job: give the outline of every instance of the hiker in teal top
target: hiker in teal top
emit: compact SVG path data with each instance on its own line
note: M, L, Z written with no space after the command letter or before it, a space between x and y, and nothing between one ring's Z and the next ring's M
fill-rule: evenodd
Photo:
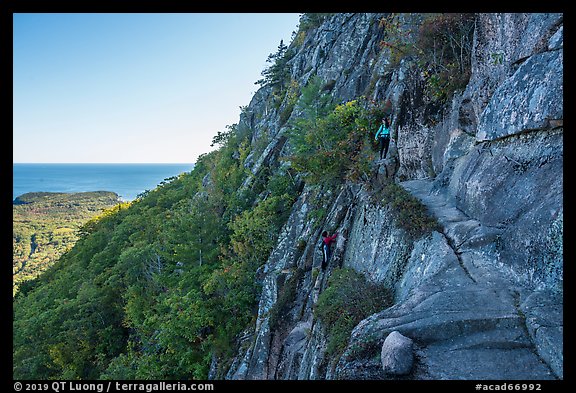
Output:
M382 124L376 133L375 140L380 139L380 159L386 158L387 153L390 141L390 121L388 117L382 118Z

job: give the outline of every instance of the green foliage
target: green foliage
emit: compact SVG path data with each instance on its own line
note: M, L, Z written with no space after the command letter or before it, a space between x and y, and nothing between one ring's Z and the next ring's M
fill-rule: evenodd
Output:
M287 91L285 97L286 103L285 101L284 107L279 116L279 124L280 126L284 125L289 118L292 113L295 106L300 95L300 91L298 82L296 80L292 79L290 83Z
M392 13L380 20L380 27L385 31L385 38L381 41L380 46L389 49L391 67L397 66L402 59L410 57L415 59L425 80L425 94L431 101L443 101L449 98L455 91L464 87L469 79L471 71L471 53L475 18L475 14L462 13L404 14Z
M424 64L424 72L427 79L427 92L436 100L441 101L447 99L454 91L465 87L470 77L471 69L471 53L475 18L474 14L456 13L447 13L443 14L434 14L427 17L420 26L418 34L418 43L421 53L421 64Z
M382 200L384 204L389 204L399 226L405 230L408 234L417 239L433 231L439 229L439 225L435 218L429 214L426 207L417 198L413 196L401 186L391 181L385 185L382 191Z
M290 81L290 70L288 66L288 63L295 54L294 50L284 44L283 40L281 40L276 52L269 55L266 61L270 66L263 70L261 74L264 78L257 81L254 83L263 86L271 86L275 92L281 92L282 96L285 93L287 86Z
M309 79L309 81L303 89L297 105L299 110L303 111L303 120L298 120L307 123L316 121L316 119L324 117L333 110L335 106L332 102L332 98L324 88L325 84L321 78L315 75ZM300 124L297 121L295 125Z
M387 48L389 51L389 57L390 67L394 67L398 66L401 60L407 57L414 55L418 52L418 49L414 43L413 30L410 25L402 21L405 19L413 19L418 16L408 15L404 15L396 13L391 13L379 20L379 27L384 30L384 38L380 43L380 48Z
M323 207L319 207L321 208L314 209L310 211L309 211L307 219L313 223L312 225L315 229L316 228L322 224L327 215L327 209Z
M290 307L296 298L297 292L298 284L302 279L304 275L304 270L300 269L296 269L279 289L277 300L269 312L269 325L272 330L278 329L281 325L283 321L282 318L286 316L290 309Z
M238 191L249 173L243 164L250 151L250 130L232 125L214 141L221 147L217 150L199 157L192 172L163 182L159 187L142 195L129 205L115 208L82 225L79 241L50 269L21 291L14 301L13 374L16 379L206 379L213 354L225 364L232 355L238 334L255 321L259 288L255 279L256 270L265 262L287 217L296 194L293 181L287 168L263 175L254 190Z
M30 193L17 197L13 204L13 294L15 295L22 284L37 277L55 263L58 258L73 246L79 237L80 229L87 221L121 202L115 193L103 192L65 193Z
M333 15L333 13L305 13L300 16L299 25L299 30L305 32L309 30L314 29L320 26L325 19Z
M247 210L238 216L229 225L232 232L230 245L237 257L244 261L251 261L255 259L263 264L262 257L266 256L270 253L276 242L278 235L278 231L283 222L287 219L293 201L288 195L284 194L279 196L272 196L257 204L253 209Z
M323 89L324 84L320 78L314 76L303 90L298 106L303 115L292 123L287 134L294 152L289 158L296 170L303 173L306 180L314 184L337 184L346 179L357 180L368 172L368 168L373 156L370 140L371 124L375 123L372 113L367 109L369 105L362 99L350 101L339 105L331 104L331 97Z
M75 246L60 258L56 264L37 279L36 285L21 293L14 299L13 340L14 377L24 379L46 379L52 377L67 379L80 375L88 379L95 378L106 362L119 353L123 346L123 331L114 327L122 325L121 306L118 302L120 277L112 271L115 261L113 256L118 246L127 240L125 236L117 235L112 245L113 229L124 215L125 210L102 218L97 231L87 237L79 239Z
M299 22L298 31L294 33L294 38L292 44L296 47L302 46L308 34L308 32L319 27L326 19L335 14L331 13L305 13L301 14Z
M234 130L233 126L227 126L227 130L225 131L219 131L216 133L218 134L213 137L212 142L210 146L212 147L216 145L224 145L227 143L229 138L233 136Z
M392 298L390 292L383 286L369 282L364 275L352 269L336 269L329 279L327 288L320 294L315 309L315 313L325 326L328 339L327 348L327 356L336 357L341 354L348 344L350 335L354 327L363 319L392 305Z
M296 184L294 179L293 170L285 166L277 169L272 176L269 177L267 183L266 190L270 192L270 195L275 196L279 196L286 195L289 199L295 200L297 192L296 188Z

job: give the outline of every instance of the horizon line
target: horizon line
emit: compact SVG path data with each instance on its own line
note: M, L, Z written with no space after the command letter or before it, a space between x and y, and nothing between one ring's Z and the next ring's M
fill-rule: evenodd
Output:
M132 164L144 164L148 165L153 164L163 165L161 164L172 165L185 165L196 164L193 162L13 162L13 166L15 164L60 164L58 165L67 164L72 164L77 165L84 164L88 164L92 165L97 164L104 164L108 165L109 164L113 165Z

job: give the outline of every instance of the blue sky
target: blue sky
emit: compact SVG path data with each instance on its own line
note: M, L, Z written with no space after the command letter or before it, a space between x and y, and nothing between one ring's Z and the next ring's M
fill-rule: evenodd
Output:
M239 120L240 106L246 106L259 86L253 83L260 78L269 54L276 51L281 39L288 44L298 24L299 14L263 13L170 14L136 13L114 14L27 14L14 14L13 63L13 162L163 162L186 163L195 162L198 156L211 150L210 144L213 136Z

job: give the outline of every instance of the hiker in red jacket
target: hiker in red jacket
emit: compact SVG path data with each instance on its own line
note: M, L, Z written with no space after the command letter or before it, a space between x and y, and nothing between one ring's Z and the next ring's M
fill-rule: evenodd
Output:
M338 234L338 232L331 236L328 236L328 235L327 231L323 231L322 234L322 244L323 256L322 269L323 271L326 267L328 262L331 256L331 243L334 242Z

